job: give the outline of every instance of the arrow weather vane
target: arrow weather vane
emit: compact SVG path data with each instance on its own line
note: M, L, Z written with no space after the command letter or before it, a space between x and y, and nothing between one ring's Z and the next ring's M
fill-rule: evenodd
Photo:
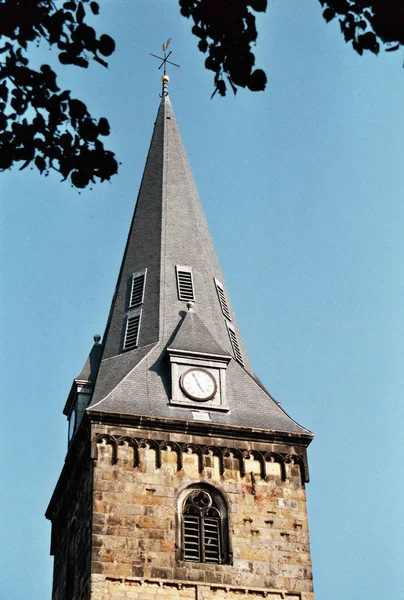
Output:
M162 61L159 67L158 68L164 67L163 76L167 76L166 69L166 65L169 64L175 66L179 68L181 66L177 64L168 60L169 56L173 53L170 51L167 55L167 49L171 41L170 37L165 44L163 42L162 47L163 53L163 57L158 56L152 53L150 53L150 55Z

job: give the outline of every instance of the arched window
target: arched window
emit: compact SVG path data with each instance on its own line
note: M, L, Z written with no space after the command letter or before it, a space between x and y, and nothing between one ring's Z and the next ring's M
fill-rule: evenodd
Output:
M215 488L208 486L194 488L186 497L183 503L182 517L183 560L204 563L221 563L228 562L228 531L226 505L221 495Z

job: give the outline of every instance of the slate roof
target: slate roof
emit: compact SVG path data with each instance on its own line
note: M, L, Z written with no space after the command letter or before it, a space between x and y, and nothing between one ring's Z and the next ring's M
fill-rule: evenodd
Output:
M86 361L83 366L82 370L78 376L75 380L77 382L88 382L93 383L96 378L102 355L103 346L99 342L99 336L94 336L94 340L95 342ZM98 340L95 339L98 337Z
M212 422L223 424L305 434L311 434L291 419L254 378L221 271L168 95L163 97L160 104L140 189L103 341L104 350L89 411L158 417L188 420L192 418L190 409L170 405L171 383L167 347L183 350L231 357L226 374L228 412L209 411ZM132 275L146 268L147 272L138 346L135 350L122 352ZM176 265L192 268L195 296L195 310L188 312L187 303L178 299ZM244 362L243 367L236 361L215 284L215 277L222 284Z
M214 338L192 307L184 317L174 338L169 344L168 349L176 350L199 354L222 356L230 356L230 353L221 346Z

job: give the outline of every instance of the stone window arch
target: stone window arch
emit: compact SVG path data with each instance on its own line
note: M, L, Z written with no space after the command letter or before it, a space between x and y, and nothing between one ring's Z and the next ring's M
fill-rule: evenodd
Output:
M186 489L182 494L180 506L182 560L189 562L224 564L230 562L228 517L227 504L222 494L215 487L204 484L196 484Z

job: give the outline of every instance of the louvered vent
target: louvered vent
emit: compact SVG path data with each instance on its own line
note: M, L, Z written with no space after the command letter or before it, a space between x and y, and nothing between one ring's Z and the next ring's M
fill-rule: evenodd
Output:
M204 517L203 522L203 542L205 562L210 563L220 563L220 537L219 532L220 522L218 518Z
M189 515L184 515L184 559L188 561L201 562L200 549L200 532L199 530L200 520L199 516Z
M231 318L231 314L228 306L226 296L222 285L215 277L215 282L218 296L223 315L230 321L232 320Z
M138 340L139 332L140 325L141 313L137 314L138 315L128 317L127 319L125 336L124 345L124 350L130 350L136 348L138 344Z
M132 307L137 306L143 303L146 277L147 268L143 271L138 273L134 273L132 277L132 284L131 289L130 302L129 306Z
M228 323L228 331L231 343L236 360L243 365L244 365L243 357L241 351L236 333L234 329Z
M180 300L187 301L195 301L193 282L191 267L176 266L177 277L178 295Z

